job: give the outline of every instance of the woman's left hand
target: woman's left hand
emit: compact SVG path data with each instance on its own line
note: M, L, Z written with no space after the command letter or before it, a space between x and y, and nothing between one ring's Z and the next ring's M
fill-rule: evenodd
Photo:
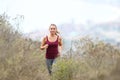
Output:
M57 57L60 57L60 53L59 54L58 52Z

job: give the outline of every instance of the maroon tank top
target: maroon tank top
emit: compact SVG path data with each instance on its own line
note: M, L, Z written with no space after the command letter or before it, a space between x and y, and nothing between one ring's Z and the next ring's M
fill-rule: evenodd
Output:
M46 58L49 59L55 59L57 57L58 53L58 37L60 36L57 36L57 40L53 42L51 42L48 40L48 36L45 38L47 38L46 43L47 45L48 43L48 47L46 51Z

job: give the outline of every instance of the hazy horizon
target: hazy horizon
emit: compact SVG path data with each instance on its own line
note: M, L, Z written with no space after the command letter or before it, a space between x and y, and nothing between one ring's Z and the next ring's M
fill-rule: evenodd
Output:
M120 19L120 1L118 0L99 0L101 1L95 0L56 0L43 0L45 1L39 0L0 0L0 14L5 13L12 18L13 18L18 15L22 15L24 16L24 20L22 21L20 26L23 32L24 33L28 33L32 32L36 30L39 30L48 29L48 27L51 23L55 23L56 25L60 25L65 23L69 23L72 21L74 21L75 24L81 24L86 25L90 23L91 24L98 24L115 21Z

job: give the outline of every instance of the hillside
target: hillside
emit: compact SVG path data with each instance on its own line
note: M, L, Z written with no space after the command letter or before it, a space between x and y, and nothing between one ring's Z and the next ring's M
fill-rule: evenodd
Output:
M56 63L53 67L53 72L52 76L49 75L46 66L47 68L45 61L46 61L45 56L45 50L40 50L40 44L42 44L38 41L35 41L27 37L26 37L17 30L13 28L9 22L10 21L7 21L5 16L0 16L0 63L0 80L120 80L120 75L119 77L120 69L119 65L120 59L120 51L119 46L115 45L110 44L112 43L107 43L101 40L94 39L88 36L84 36L73 40L72 38L72 42L71 46L67 45L65 52L65 54L62 54L61 57L57 58ZM70 49L68 48L69 46L70 48Z

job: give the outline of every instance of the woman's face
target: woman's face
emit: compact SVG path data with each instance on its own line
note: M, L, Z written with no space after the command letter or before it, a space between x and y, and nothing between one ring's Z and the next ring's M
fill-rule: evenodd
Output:
M56 26L50 26L49 30L51 34L56 34L57 28L56 30Z

